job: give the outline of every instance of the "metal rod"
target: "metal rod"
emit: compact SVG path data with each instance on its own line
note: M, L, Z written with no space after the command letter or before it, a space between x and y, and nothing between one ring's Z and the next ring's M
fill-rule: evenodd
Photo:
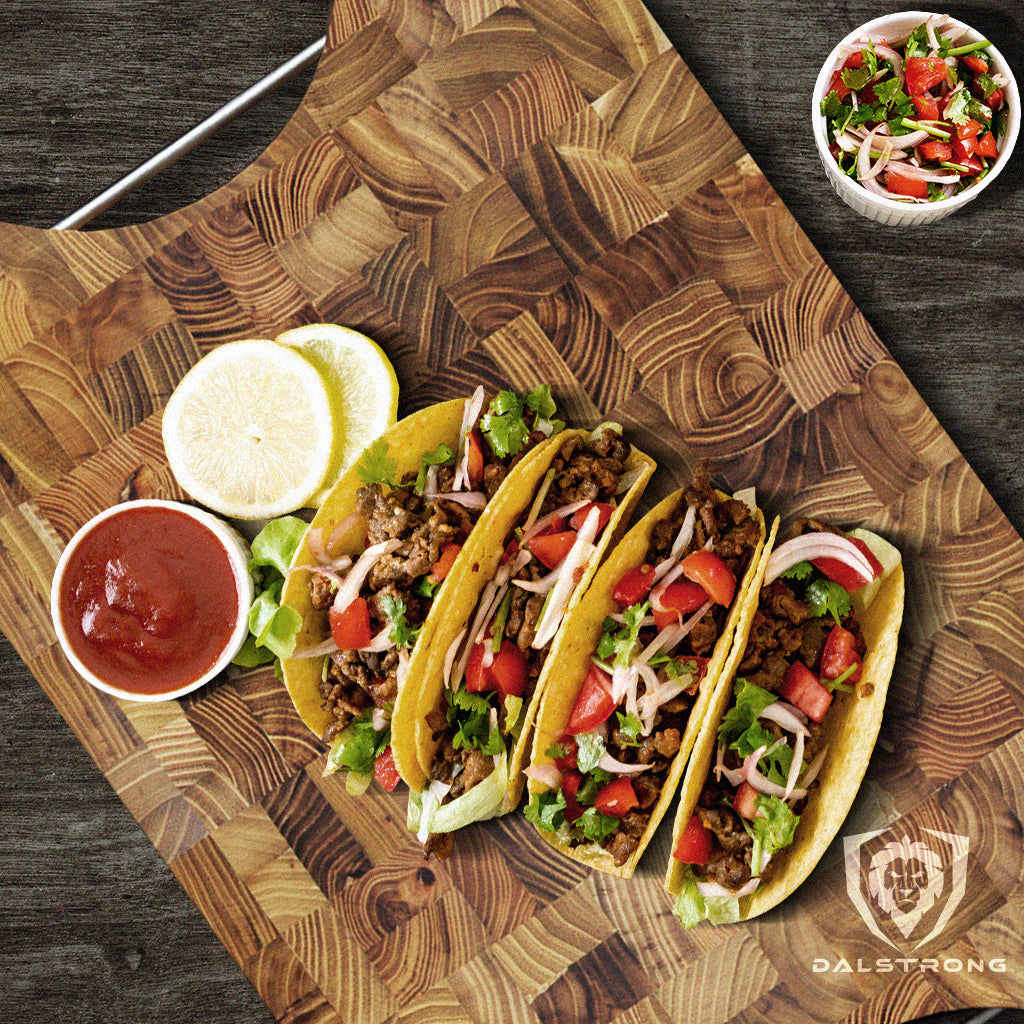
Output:
M53 226L60 230L79 227L87 223L126 194L166 167L178 160L219 128L233 119L307 65L318 58L327 43L325 35L262 79L231 100L212 115L76 211Z

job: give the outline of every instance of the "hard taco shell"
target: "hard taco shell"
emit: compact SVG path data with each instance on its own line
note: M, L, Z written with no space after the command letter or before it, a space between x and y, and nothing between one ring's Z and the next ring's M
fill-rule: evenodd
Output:
M546 751L562 736L590 666L590 660L602 634L605 617L620 610L612 595L620 577L643 562L655 525L672 514L682 496L683 489L668 496L638 522L610 554L588 590L565 622L549 658L550 679L539 708L531 753L531 764L540 765L553 761ZM764 549L765 525L759 509L755 514L760 526L760 539L737 591L730 611L703 678L678 751L673 760L661 794L636 851L619 867L612 856L597 843L575 846L560 843L554 833L537 829L546 842L576 861L620 877L630 878L673 798L680 779L710 705L718 693L720 681L731 665L732 637L748 604L748 592ZM548 788L531 779L528 785L531 796ZM722 500L729 497L717 491Z

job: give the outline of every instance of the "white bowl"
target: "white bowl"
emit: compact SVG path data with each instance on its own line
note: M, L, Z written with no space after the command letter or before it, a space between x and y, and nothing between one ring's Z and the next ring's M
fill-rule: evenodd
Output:
M841 47L865 39L899 44L919 25L934 15L930 12L908 11L883 16L868 22L852 31L834 48L821 68L813 90L811 102L812 128L819 156L833 189L846 204L861 214L886 225L912 226L936 222L950 215L970 202L995 180L1009 160L1017 138L1021 119L1020 98L1015 78L1008 63L994 45L985 48L992 58L991 70L1005 76L1008 83L1003 92L1008 112L1005 132L1000 142L1001 150L994 165L980 181L954 196L928 203L909 203L876 195L840 171L829 150L825 119L821 113L821 104L837 63ZM985 36L955 18L948 18L949 24L957 28L968 41L981 41Z
M57 637L67 658L82 677L96 688L119 698L136 701L165 701L179 697L195 690L213 678L227 666L243 644L248 632L248 613L254 597L254 585L248 570L250 552L243 538L228 524L206 511L180 503L157 498L124 502L103 511L83 525L67 544L57 563L51 586L50 605L52 618ZM212 666L200 676L171 691L148 693L127 690L101 677L83 662L77 653L64 627L61 612L61 596L62 584L69 561L83 539L100 523L132 509L147 507L167 508L183 514L207 529L219 543L228 559L234 577L236 604L234 609L235 625L220 655Z

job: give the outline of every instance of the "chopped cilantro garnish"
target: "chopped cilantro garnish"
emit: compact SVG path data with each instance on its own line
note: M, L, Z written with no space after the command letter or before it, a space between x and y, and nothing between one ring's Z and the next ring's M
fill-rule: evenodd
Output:
M619 819L600 813L593 807L588 807L579 818L575 824L583 830L584 838L593 842L598 842L616 831L619 825Z
M549 746L545 752L545 756L549 757L554 760L566 757L569 753L569 749L565 744L559 743L554 743Z
M413 593L423 597L432 598L437 590L444 581L432 581L428 574L418 579L412 588Z
M529 441L530 429L524 420L528 409L534 413L534 426L549 426L554 433L565 427L563 422L551 420L557 410L548 384L537 387L523 397L510 390L501 391L491 402L487 413L481 418L481 429L495 455L501 458L517 455Z
M719 741L731 745L753 725L757 722L759 714L777 699L775 694L740 677L737 681L733 703L719 725Z
M581 783L576 794L577 802L582 806L588 806L594 803L599 791L614 778L613 774L607 770L595 767L588 772Z
M565 794L559 789L534 794L530 802L524 809L524 814L526 818L545 831L556 831L564 820L564 812L566 808Z
M380 732L373 728L371 711L352 721L339 735L332 745L327 760L327 773L343 770L348 770L361 775L371 774L374 769L374 763L376 758L390 742L390 727Z
M416 493L422 493L426 482L427 473L431 466L442 466L454 463L455 455L447 444L441 443L432 451L425 453L421 458L421 463L415 484Z
M619 739L627 745L639 746L640 740L639 738L642 724L636 714L632 713L625 714L617 710L616 715L619 723L618 727Z
M953 93L944 110L944 119L954 124L961 126L965 125L970 118L970 95L966 89L960 89Z
M496 727L492 728L490 722L491 704L484 694L470 693L465 690L446 690L447 703L446 718L450 726L458 726L452 740L454 749L477 748L486 754L501 754L502 744L500 733Z
M605 743L596 731L576 737L577 747L577 769L584 774L596 768L601 757L605 752Z
M808 561L801 561L796 563L784 572L782 573L780 578L796 580L805 580L811 576L814 572L814 566Z
M604 623L604 631L596 651L598 657L606 663L610 662L616 667L628 667L631 663L639 641L639 633L642 621L650 609L650 601L633 604L622 612L625 623L620 626L613 618L607 618Z
M381 610L391 620L392 626L389 636L390 641L400 647L412 648L421 630L420 626L414 627L408 624L405 618L406 606L402 599L390 594L385 594L378 599Z
M388 443L382 438L377 438L365 450L357 466L357 472L361 480L367 484L380 482L395 486L395 478L398 468L397 461L388 456Z
M850 595L842 586L831 580L822 578L813 580L807 587L804 598L810 609L813 616L818 617L830 614L839 625L842 618L850 613L851 608Z

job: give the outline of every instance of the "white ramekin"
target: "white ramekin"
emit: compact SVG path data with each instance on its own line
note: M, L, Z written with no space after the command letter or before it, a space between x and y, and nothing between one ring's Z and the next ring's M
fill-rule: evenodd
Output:
M894 226L913 226L935 222L948 216L969 203L994 181L1010 159L1017 137L1021 119L1020 98L1015 78L1008 63L995 46L989 45L985 48L992 58L992 70L1005 76L1008 83L1003 92L1008 111L1005 133L1000 141L1001 151L995 163L982 180L953 197L928 203L910 203L875 195L840 171L829 150L825 119L821 113L821 105L843 46L866 39L900 44L919 25L935 14L922 11L906 11L882 16L856 28L837 44L824 63L815 84L811 101L812 128L819 156L832 188L845 203L859 213L883 224ZM981 41L985 36L951 16L948 20L969 41Z
M178 502L159 499L142 499L120 503L105 510L84 524L69 541L57 562L51 586L50 605L54 629L65 655L79 674L97 689L126 700L149 702L175 699L193 691L211 680L229 664L242 645L248 632L248 613L254 598L254 585L248 569L250 551L242 537L227 523L204 510ZM172 509L189 517L208 529L219 540L228 559L235 579L237 603L235 627L221 655L212 668L199 678L171 692L148 694L124 690L98 676L84 664L76 653L64 628L60 611L60 597L61 585L68 562L79 543L97 524L132 507L160 507Z

